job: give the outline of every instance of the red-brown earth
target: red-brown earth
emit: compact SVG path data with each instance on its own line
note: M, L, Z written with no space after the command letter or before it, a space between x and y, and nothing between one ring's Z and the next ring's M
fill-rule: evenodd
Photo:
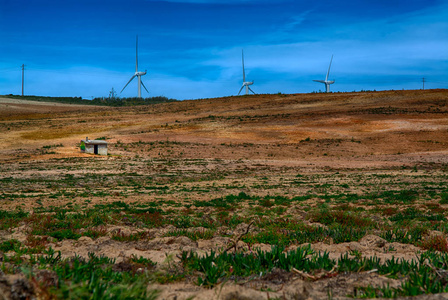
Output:
M326 226L312 220L311 211L324 203L331 208L340 207L341 203L327 201L318 195L344 193L363 194L392 190L402 187L418 190L429 184L448 188L448 90L418 90L351 93L272 95L260 95L184 101L154 105L116 108L48 103L4 98L0 98L0 189L4 196L0 200L0 210L22 209L30 213L41 207L72 205L87 208L118 201L137 204L158 201L162 210L186 215L193 201L206 201L243 192L252 196L285 196L290 198L310 194L317 195L295 205L290 205L277 215L257 213L250 204L244 203L231 213L261 219L289 218L313 226ZM212 239L194 241L184 236L170 237L165 235L176 228L172 225L151 228L120 223L105 225L107 235L96 239L84 236L76 240L51 240L46 246L62 252L63 257L86 256L91 252L115 258L120 262L133 255L149 258L157 263L156 268L164 270L179 262L180 252L187 250L202 254L225 249L247 228L248 222L235 227L219 227ZM192 279L151 287L160 289L160 299L212 299L327 298L330 288L335 299L353 295L354 286L381 286L387 283L393 288L401 282L372 272L348 273L313 281L300 275L278 272L245 282L223 283L212 289L197 286ZM328 251L335 260L346 252L357 251L368 257L414 259L417 252L426 250L416 245L385 242L374 229L357 242L335 243L331 239L310 245L317 251ZM108 141L109 155L104 157L80 153L79 142L87 136L92 139L103 137ZM379 210L389 208L398 211L405 208L398 205L374 205L360 201L348 207L362 207L364 214L376 222L387 222ZM0 232L0 240L16 239L25 243L30 233L30 223ZM127 234L146 232L150 238L144 241L122 242L110 238L117 231ZM134 184L118 182L119 173L151 177L154 182ZM424 197L411 205L421 209L438 204L439 199ZM76 179L72 186L57 183L68 175ZM207 207L197 207L193 209L214 217L213 211ZM248 251L248 244L240 240L235 247L242 251ZM250 247L269 251L271 245L259 243ZM259 232L262 228L252 226L249 234ZM149 187L154 185L166 187L169 192ZM7 177L20 184L8 184ZM290 244L287 249L297 248L298 244ZM448 205L437 206L444 212ZM49 197L58 192L63 194L57 197Z

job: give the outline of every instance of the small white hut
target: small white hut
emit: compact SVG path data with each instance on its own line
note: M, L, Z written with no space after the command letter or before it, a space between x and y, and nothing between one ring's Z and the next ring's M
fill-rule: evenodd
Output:
M103 155L107 155L107 142L103 140L89 140L87 136L85 140L81 140L81 151L86 153L93 154Z

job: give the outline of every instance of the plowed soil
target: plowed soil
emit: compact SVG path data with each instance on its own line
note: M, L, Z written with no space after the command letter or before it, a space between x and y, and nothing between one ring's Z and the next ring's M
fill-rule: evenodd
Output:
M389 188L398 182L404 182L411 187L421 186L422 182L447 187L448 163L448 90L416 90L351 93L272 95L260 95L186 101L155 105L117 108L58 104L0 98L0 180L0 189L4 196L0 201L0 210L21 209L32 212L35 208L86 203L86 207L118 201L141 203L156 201L174 201L175 205L161 204L160 209L180 212L193 200L206 201L242 192L263 197L267 195L300 196L312 191L323 194L327 192L365 193ZM292 273L279 270L251 280L223 283L212 289L197 286L192 280L153 286L161 291L160 299L268 299L273 298L296 299L326 299L330 289L332 297L339 299L354 295L358 286L399 286L400 281L370 272L339 274L314 280ZM89 251L117 258L117 263L133 255L151 258L161 270L179 262L179 254L184 250L205 253L226 248L249 224L241 224L236 228L220 228L225 234L217 234L210 240L194 241L186 237L169 237L165 234L175 227L145 228L123 224L106 226L107 235L96 239L85 237L74 240L51 241L47 246L61 252L64 257L79 255L87 257ZM415 245L386 242L372 232L357 242L335 244L330 240L310 245L317 251L328 251L333 259L354 249L366 257L375 255L384 260L393 256L407 260L414 259L417 252L425 250ZM108 156L97 156L81 153L78 142L87 137L91 139L104 138L108 141ZM116 182L115 174L133 174L137 176L150 176L160 189ZM151 237L148 241L122 242L109 238L116 231L130 233L147 231ZM283 214L315 226L323 226L312 221L303 206L289 206ZM13 239L25 241L29 233L28 224L0 233L0 240ZM81 179L70 186L51 184L67 176ZM324 201L311 198L303 202L305 206L313 207ZM294 184L301 176L314 180L312 184ZM235 246L238 250L247 251L247 244L241 241ZM49 197L62 190L74 196ZM251 246L269 250L271 245L259 243ZM18 185L7 184L7 177L22 183ZM208 207L194 208L208 216ZM242 207L240 214L254 213ZM9 199L6 195L27 195ZM260 228L252 227L251 232L257 232ZM101 192L109 192L107 197L101 196ZM286 249L292 249L300 245L291 245ZM366 205L366 211L374 208Z

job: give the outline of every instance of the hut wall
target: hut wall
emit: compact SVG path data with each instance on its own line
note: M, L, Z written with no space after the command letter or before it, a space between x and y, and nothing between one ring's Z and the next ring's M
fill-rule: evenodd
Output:
M105 144L101 145L101 144L99 145L98 146L98 154L101 155L107 155L107 145L103 145Z
M85 153L94 154L94 145L90 144L86 144L85 147Z

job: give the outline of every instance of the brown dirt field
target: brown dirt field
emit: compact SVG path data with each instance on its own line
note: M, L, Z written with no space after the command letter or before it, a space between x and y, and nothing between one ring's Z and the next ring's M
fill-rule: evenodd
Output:
M419 154L423 157L445 154L448 139L447 98L445 90L425 91L398 91L363 93L276 95L265 95L188 101L144 107L118 108L88 107L17 100L1 99L0 104L0 125L2 129L0 148L2 158L14 157L14 151L19 148L23 150L51 143L61 143L73 146L86 135L107 136L110 142L120 141L124 143L140 141L144 142L166 140L171 141L203 144L200 157L218 158L223 159L228 158L267 159L273 162L282 161L319 160L322 164L333 165L336 160L348 163L354 158L370 165L375 161L378 165L391 163L387 156L394 155L393 162L404 162L411 156ZM229 153L227 145L243 143L254 144L261 148L258 153ZM81 155L74 147L71 151L64 147L64 155ZM199 157L194 152L183 156L194 158ZM205 150L213 145L218 150Z
M139 202L170 200L183 204L191 200L209 200L242 191L252 195L286 195L294 197L319 188L297 184L284 184L297 181L297 174L305 174L317 185L334 184L334 192L363 193L376 190L383 183L405 182L411 187L417 186L423 181L448 187L448 90L416 90L351 93L274 95L261 95L195 100L147 106L111 108L107 107L67 105L0 98L0 179L11 178L24 181L22 186L4 185L0 188L4 194L25 194L29 196L10 201L0 200L0 210L11 210L20 207L29 212L42 206L82 203L86 199L75 195L87 191L109 191L113 195L106 197L90 195L88 206L116 201ZM312 282L298 276L280 273L271 278L261 278L245 284L225 284L213 289L200 288L189 281L159 286L162 299L187 299L193 296L197 299L268 299L273 298L300 299L326 299L328 289L332 287L334 299L342 299L357 286L389 284L394 287L400 282L374 273L344 274ZM86 256L89 251L122 259L134 254L152 259L165 269L168 255L177 262L182 249L204 253L228 245L230 239L216 237L211 241L194 242L188 238L163 236L172 228L144 229L124 225L107 227L108 235L95 240L85 237L76 240L53 241L50 245L68 258L75 254ZM333 259L350 250L360 250L363 256L375 255L383 259L394 257L413 259L420 248L407 244L391 243L375 244L376 235L369 235L357 242L334 244L330 242L312 244L313 250L328 251ZM138 193L132 187L105 180L107 176L119 173L152 176L157 184L169 186L171 193L147 191ZM97 174L102 180L77 183L63 188L76 196L53 199L49 195L59 190L50 183L68 174L79 178L88 174ZM105 137L109 143L109 156L103 157L80 153L78 143L87 136L91 139ZM118 229L132 232L149 231L153 239L143 246L133 242L127 243L110 240L110 234ZM314 207L322 202L310 198L300 207L289 207L286 213L311 224L302 207ZM27 236L27 225L0 235L0 239L14 238L24 242ZM48 179L49 185L34 182L43 178ZM259 244L253 246L268 250L270 245ZM397 250L392 253L385 251L391 247ZM384 175L388 179L381 179L378 174ZM204 211L207 216L207 208L197 208ZM183 207L170 207L180 211Z

